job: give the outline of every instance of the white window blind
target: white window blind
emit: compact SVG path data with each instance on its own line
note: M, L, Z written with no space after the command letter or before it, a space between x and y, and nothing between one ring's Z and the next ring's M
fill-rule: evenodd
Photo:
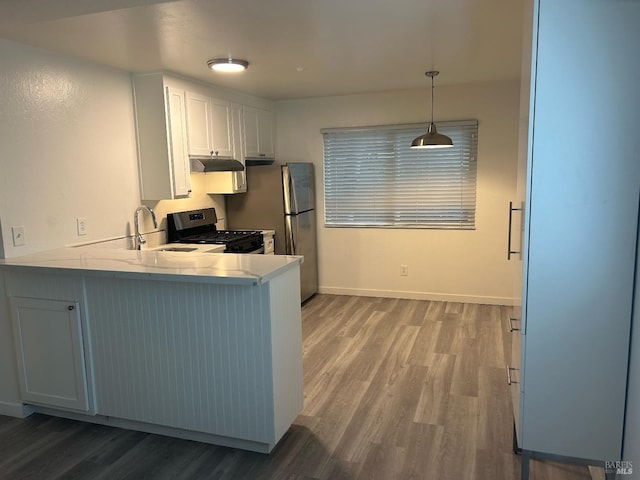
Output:
M324 140L324 171L325 225L329 227L383 227L475 229L477 135L478 123L474 121L437 122L438 131L452 138L454 147L443 149L409 149L412 140L426 131L426 125L408 125L321 130Z

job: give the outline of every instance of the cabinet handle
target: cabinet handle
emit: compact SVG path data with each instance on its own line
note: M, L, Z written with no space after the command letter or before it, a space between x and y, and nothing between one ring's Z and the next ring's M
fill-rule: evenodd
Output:
M513 381L511 377L511 370L518 370L515 368L513 368L509 366L506 367L507 377L507 381L508 385L517 384L520 382Z
M520 331L522 330L520 328L516 328L513 326L513 322L515 321L519 321L519 319L509 316L508 318L509 328L509 332Z
M70 311L72 311L76 308L75 307L74 305L70 305L66 308Z
M266 154L264 153L259 153L259 156L262 157L266 157Z
M513 213L515 211L522 211L522 208L513 208L513 202L509 202L509 207L508 230L508 249L507 260L510 260L512 254L520 254L520 251L513 251L511 243L512 227Z

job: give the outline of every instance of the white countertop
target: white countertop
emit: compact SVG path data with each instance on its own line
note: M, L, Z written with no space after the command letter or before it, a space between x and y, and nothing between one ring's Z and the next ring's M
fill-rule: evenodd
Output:
M59 271L81 271L86 274L131 277L176 281L186 281L204 283L239 285L259 285L302 262L303 257L220 253L157 251L164 246L157 246L152 249L140 250L131 250L87 247L64 248L36 253L20 257L0 259L0 268L52 269ZM185 248L191 245L178 245ZM176 243L167 246L175 247Z

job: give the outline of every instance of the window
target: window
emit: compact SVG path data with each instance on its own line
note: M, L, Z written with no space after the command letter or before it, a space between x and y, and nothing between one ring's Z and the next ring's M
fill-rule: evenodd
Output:
M324 141L324 174L325 226L330 227L374 227L475 229L477 133L477 121L470 121L437 123L438 131L452 138L455 147L444 149L409 149L412 140L426 131L426 125L406 125L322 130Z

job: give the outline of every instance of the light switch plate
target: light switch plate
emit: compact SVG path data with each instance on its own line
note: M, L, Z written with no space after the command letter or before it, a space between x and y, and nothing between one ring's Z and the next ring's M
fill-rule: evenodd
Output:
M13 245L16 247L25 245L25 227L23 226L12 226L11 228L13 240Z

